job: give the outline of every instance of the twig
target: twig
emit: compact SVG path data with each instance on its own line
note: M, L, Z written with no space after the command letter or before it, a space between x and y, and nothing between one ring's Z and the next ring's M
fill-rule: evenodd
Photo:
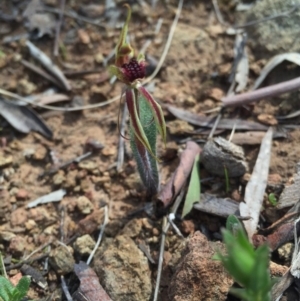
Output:
M223 114L222 110L220 110L215 121L214 125L211 130L210 135L209 133L208 139L212 138L218 125Z
M125 130L126 122L128 114L128 109L126 104L124 104L124 106L122 118L120 126L120 133L118 149L117 164L117 171L120 172L123 166L124 160L124 142Z
M6 269L8 271L19 268L24 264L31 264L32 262L40 260L45 258L49 256L49 253L45 253L41 255L31 259L25 260L23 260L16 264L8 266Z
M94 248L87 261L88 266L91 262L95 254L95 253L99 246L101 242L104 232L106 226L108 222L108 209L107 204L104 208L104 221L102 226L101 227L101 231L100 231L98 239Z
M177 9L176 14L169 32L168 38L162 54L158 63L153 73L148 77L147 77L143 83L143 85L153 80L160 70L163 64L169 50L178 21L181 13L184 0L179 0Z
M71 296L65 281L65 279L63 275L61 277L61 281L62 289L64 292L65 296L68 301L73 301L72 296Z
M3 272L4 277L8 278L7 273L5 267L5 265L3 259L1 251L0 254L0 267L1 275Z
M24 261L28 261L30 257L37 253L38 252L45 248L51 244L52 244L53 241L51 239L50 241L42 245L33 251L27 256L22 260Z
M267 87L237 95L226 96L220 100L223 102L223 107L234 106L238 106L247 104L258 101L262 99L278 96L285 93L294 91L300 89L300 77L297 78Z
M163 258L165 246L165 241L167 232L170 226L170 222L166 219L168 218L164 216L162 226L162 230L160 246L159 257L157 274L156 283L154 294L153 301L157 301L159 290L161 278L163 261ZM183 198L185 193L185 189L182 189L175 202L173 206L172 205L171 213L176 214L178 208Z
M212 0L213 5L217 19L219 22L221 24L225 26L227 26L227 25L224 20L219 8L217 0Z
M90 19L79 15L75 12L73 12L63 11L63 15L72 18L77 19L77 20L85 22L102 28L105 29L105 26L100 24L99 25L99 21L94 21ZM40 10L40 11L44 11L56 14L61 14L61 10L59 9L47 7L45 7Z
M61 5L59 17L59 20L56 27L55 38L54 49L53 54L56 58L58 55L59 43L60 37L60 33L63 20L63 15L65 8L65 0L61 0Z
M61 235L60 240L63 241L64 241L64 229L65 213L65 208L66 207L62 206L61 211L60 229L60 233Z

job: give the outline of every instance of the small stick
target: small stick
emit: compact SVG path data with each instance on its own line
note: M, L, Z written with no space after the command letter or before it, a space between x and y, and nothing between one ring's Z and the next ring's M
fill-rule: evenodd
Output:
M65 296L68 301L73 301L72 296L71 296L65 281L65 279L63 275L61 277L61 281L62 289L64 292Z
M32 264L32 262L40 260L45 258L49 256L49 253L45 253L41 255L34 258L33 259L23 260L16 264L8 266L6 269L8 271L19 268L24 264Z
M104 25L99 24L99 21L94 21L90 19L79 15L75 12L73 12L63 11L62 14L65 16L79 20L102 28L102 29L106 29ZM61 13L61 10L59 9L47 7L48 8L44 7L46 8L43 8L39 11L44 11L60 15Z
M227 26L227 25L224 20L219 8L219 6L217 0L212 0L213 5L215 12L218 22L222 25Z
M159 290L161 278L163 261L163 258L165 246L165 241L167 232L170 226L170 222L167 220L167 216L163 218L162 230L160 247L159 256L158 266L156 282L155 290L154 294L153 301L157 301ZM173 206L172 207L171 212L175 215L180 204L183 199L185 193L185 189L182 189L175 202Z
M120 172L123 166L124 160L124 142L125 142L123 137L125 136L125 130L126 122L128 114L128 109L126 104L125 102L124 106L122 118L120 126L120 133L118 149L117 164L117 171Z
M59 20L56 27L55 39L53 55L56 57L57 57L59 53L58 52L59 47L60 33L63 20L63 13L65 9L65 0L61 0L61 8L59 16Z
M108 222L108 209L107 204L104 208L104 221L102 227L101 225L101 230L99 234L97 242L95 246L86 263L89 265L91 262L95 254L95 253L99 246L101 242L104 232L106 226Z
M51 240L46 243L42 245L33 251L27 256L22 260L26 261L30 259L29 258L38 252L45 248L51 244L52 244L53 241Z
M282 94L294 91L300 89L300 77L277 84L266 87L252 91L237 95L233 95L227 96L221 99L223 103L223 107L234 106L239 106L247 104L258 101L262 99L278 96Z

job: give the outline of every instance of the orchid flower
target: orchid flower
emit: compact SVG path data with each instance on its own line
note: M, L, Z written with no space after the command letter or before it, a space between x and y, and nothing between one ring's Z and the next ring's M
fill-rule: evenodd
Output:
M155 157L155 155L145 134L139 115L139 100L140 96L146 100L152 113L157 129L162 137L165 144L166 140L166 127L163 113L160 105L156 102L148 91L143 87L141 82L145 75L145 69L146 63L143 55L134 56L134 50L126 41L128 26L131 16L131 10L129 4L124 4L128 9L127 19L122 29L121 34L116 49L116 55L115 64L110 66L109 69L111 75L115 75L120 81L126 84L125 95L125 99L130 116L130 120L135 136L151 155Z

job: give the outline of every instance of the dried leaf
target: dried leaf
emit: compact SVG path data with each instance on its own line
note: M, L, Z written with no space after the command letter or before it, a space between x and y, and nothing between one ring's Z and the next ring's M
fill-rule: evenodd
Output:
M80 285L79 289L73 296L74 300L79 300L100 301L98 300L105 301L112 301L112 300L105 291L99 282L99 280L96 274L93 269L88 266L85 262L80 261L80 263L79 264L75 264L74 269L75 274L76 274L80 281ZM83 299L78 299L81 297Z
M299 200L300 179L300 161L297 165L297 173L294 177L294 182L292 185L285 187L279 198L279 199L278 203L276 207L279 209L284 209L282 208L290 207L297 203Z
M265 132L259 131L246 131L248 132L238 133L234 133L234 135L231 140L231 142L236 144L239 145L254 145L261 144L261 142L264 136L265 136ZM281 132L274 132L273 135L273 139L276 138L285 138L287 137L287 133ZM226 139L229 139L229 135L228 138Z
M176 117L182 120L184 120L192 124L202 127L206 127L211 128L214 126L216 117L211 117L201 116L197 114L171 106L167 106L167 109ZM255 122L248 121L239 119L221 119L217 126L217 129L227 129L231 130L235 126L235 130L244 130L263 131L267 131L268 127L262 124Z
M201 202L194 204L194 208L203 212L205 212L214 215L226 218L230 215L239 215L239 203L229 198L219 198L209 194L205 193L206 194L201 194Z
M246 187L245 196L245 203L240 203L240 210L241 216L250 216L251 219L243 222L248 235L249 239L252 240L252 237L256 230L258 224L259 216L267 183L268 175L269 171L269 167L271 152L272 136L273 132L271 127L270 127L262 141L262 142L256 163L249 182Z
M300 54L298 53L283 53L285 54L280 54L273 57L262 70L260 75L256 81L253 87L253 90L257 89L261 84L267 76L276 66L280 64L284 61L286 60L300 66Z
M32 208L38 205L53 202L57 202L61 200L64 196L66 194L66 190L62 189L59 189L59 190L52 192L37 199L31 202L27 205L27 208Z
M193 206L193 204L200 201L200 195L201 191L200 178L199 165L200 155L198 154L195 158L193 168L191 175L190 181L187 194L186 197L181 217L183 218L192 210Z
M169 206L176 196L179 193L188 177L192 169L195 157L201 152L201 148L193 141L189 141L186 145L186 149L182 153L180 159L179 165L173 174L171 178L160 192L157 199L162 202L163 206L165 207Z
M31 131L35 131L40 133L46 137L50 139L52 138L52 132L44 122L41 117L31 109L27 107L17 105L11 102L0 99L0 113L2 117L6 119L8 123L21 133L28 133Z

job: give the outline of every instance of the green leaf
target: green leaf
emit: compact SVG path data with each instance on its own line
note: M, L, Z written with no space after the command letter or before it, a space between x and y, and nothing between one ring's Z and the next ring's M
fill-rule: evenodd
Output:
M5 301L11 301L11 297L14 290L14 287L10 281L6 278L2 276L0 276L0 298L4 299L2 300Z
M274 206L276 206L278 202L277 201L276 197L274 193L270 193L268 197L269 202Z
M195 158L188 189L182 213L182 218L183 218L192 210L193 206L193 204L200 201L200 195L201 191L200 178L199 165L200 155L198 154Z
M30 283L30 278L26 276L23 276L19 281L15 288L16 288L17 292L18 290L19 295L18 293L19 300L20 300L25 297L29 289Z

